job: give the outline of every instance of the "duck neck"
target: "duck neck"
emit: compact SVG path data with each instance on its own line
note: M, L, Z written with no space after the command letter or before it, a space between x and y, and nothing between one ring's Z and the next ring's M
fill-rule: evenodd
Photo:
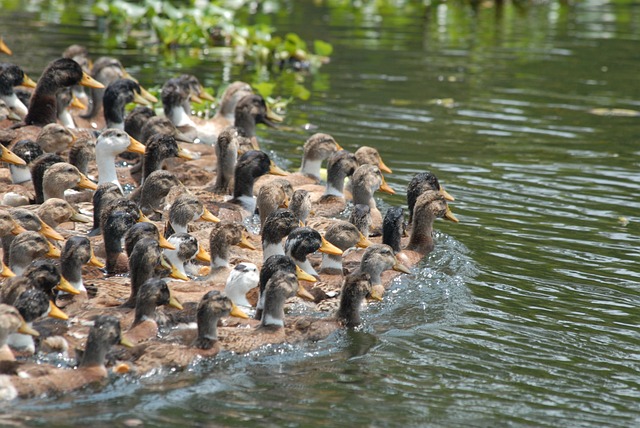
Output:
M225 293L229 298L234 303L239 306L249 307L252 305L248 301L246 297L246 292L248 292L248 287L244 284L236 284L233 286L225 286Z
M234 180L234 190L233 197L237 199L244 197L249 197L253 198L253 192L254 184L256 177L255 178L249 168L236 168Z
M371 210L376 209L376 203L373 197L373 192L365 186L358 185L354 182L353 189L353 201L354 205L361 204L369 206Z
M266 261L270 256L275 255L285 255L284 248L281 241L279 242L268 242L263 239L263 261Z
M13 184L19 184L31 181L32 179L30 171L28 167L19 166L11 164L9 166Z
M98 171L98 184L110 182L117 185L122 191L122 189L117 176L117 172L115 164L115 155L112 153L105 153L99 150L96 154L96 163Z
M83 355L81 363L78 365L81 367L89 367L104 366L105 361L108 348L107 344L101 338L90 335Z
M318 274L311 264L309 260L305 257L304 260L298 260L294 258L294 261L297 266L304 271L309 274L317 278L319 278Z
M156 150L151 149L147 148L144 155L143 160L143 172L142 179L141 183L143 183L145 178L149 176L153 172L161 168L162 163L166 158L161 154L161 150L157 150L158 146L156 146Z
M342 275L342 256L333 255L327 254L323 254L320 272L325 274L338 275Z
M138 292L143 283L147 280L152 277L154 268L151 264L143 260L135 269L130 269L131 289L131 293L129 298L125 304L128 307L135 306L135 318L134 325L135 325L153 315L155 308L155 304L152 302L139 301L137 298Z
M171 264L176 267L177 270L186 276L187 274L185 268L184 261L181 260L178 255L178 250L164 250L163 252L164 256L168 259Z
M269 326L276 327L284 327L284 299L273 290L268 288L265 292L261 322L261 326L265 327Z
M165 114L173 124L177 127L182 127L187 126L196 127L196 125L187 112L183 106L174 106L168 109L165 109Z
M301 169L302 174L310 175L320 181L320 174L322 159L313 159L303 158Z
M67 108L63 109L58 112L58 118L61 124L68 128L69 129L76 129L75 123L73 119L71 114Z
M11 93L7 94L3 94L0 98L4 100L7 106L17 113L21 118L23 118L27 115L28 111L27 107L25 105L18 97L13 91L12 88Z
M326 188L325 195L332 195L342 197L344 197L344 183L346 175L346 171L340 168L335 169L328 170L327 184Z
M17 333L11 333L7 339L7 343L11 348L31 354L35 354L35 344L32 336L27 334ZM27 324L31 327L32 323L30 322Z
M217 330L217 325L219 318L209 310L200 310L197 315L197 327L198 333L195 346L200 349L211 349L218 339Z
M121 97L103 97L103 112L107 128L114 128L124 130L124 123L125 103L125 99Z
M418 209L414 208L413 225L409 242L406 249L417 252L421 254L426 254L430 252L434 249L433 232L433 223L435 218L428 209Z
M51 123L56 123L57 119L57 108L56 91L50 87L56 85L51 82L41 82L45 79L41 78L31 98L30 105L25 120L25 125L33 125L43 127Z
M360 306L362 302L362 297L356 294L342 291L339 307L336 316L345 326L350 328L357 326L361 323L360 312Z
M232 186L235 165L237 161L237 152L233 153L219 154L217 162L217 174L213 192L227 194Z
M371 260L365 260L361 262L360 271L368 273L370 276L370 281L372 285L382 285L381 275L386 269L386 267L378 263L378 265Z
M82 267L83 263L76 257L68 257L65 253L65 257L60 259L60 272L63 277L71 283L78 283L82 284Z
M241 110L237 109L235 113L235 121L234 123L235 127L241 130L242 135L249 138L256 136L256 122L254 117L248 112Z
M210 243L210 249L212 258L211 265L211 270L218 268L225 267L229 267L230 250L229 245L226 241L224 233L219 233L215 236L214 236Z
M56 185L55 183L45 182L43 185L43 195L44 201L53 198L65 199L64 194L65 189L64 186Z

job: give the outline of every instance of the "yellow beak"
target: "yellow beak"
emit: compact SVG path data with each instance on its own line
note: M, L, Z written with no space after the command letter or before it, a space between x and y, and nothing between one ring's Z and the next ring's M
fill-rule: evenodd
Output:
M69 317L51 301L50 302L50 310L48 314L49 317L64 320L68 320Z
M363 234L359 232L359 240L356 246L360 248L366 248L373 244L372 242L368 240L368 238L363 235Z
M203 209L203 213L200 217L200 219L205 221L218 223L219 221L220 223L220 219L212 214L205 206Z
M80 82L80 85L92 88L100 89L104 89L104 85L91 77L87 73L83 72L83 74L82 78Z
M11 50L4 42L2 38L0 38L0 52L2 52L8 55L12 55L12 51Z
M191 154L179 147L178 150L178 157L184 159L188 160L192 160L196 158Z
M87 108L74 94L72 97L72 99L70 105L70 106L74 108L83 110Z
M93 222L91 218L87 216L74 211L70 218L71 221L84 223L88 223Z
M298 280L301 280L309 282L316 282L317 280L315 277L307 273L300 268L301 267L296 266L296 275Z
M213 102L215 101L215 98L204 90L202 90L198 95L201 99Z
M157 97L156 97L150 93L144 88L141 86L140 85L141 93L142 97L143 97L147 100L152 103L157 103L158 101Z
M266 115L267 119L271 120L275 122L281 122L283 121L283 117L274 112L267 106L267 110Z
M37 85L35 81L28 77L26 73L23 76L23 81L21 82L21 86L24 86L30 88L35 88Z
M392 172L392 170L380 159L378 166L381 172L383 172L391 174Z
M33 328L23 321L18 330L18 333L30 335L36 337L40 336L39 332L37 331Z
M314 301L315 299L313 295L307 291L305 287L300 284L298 286L297 292L297 296L309 301Z
M120 344L126 347L131 348L135 347L135 344L129 339L125 336L123 336L122 338L121 336Z
M369 297L372 300L379 301L383 301L383 298L379 290L375 287L374 287L369 294L368 298Z
M17 235L21 233L28 231L18 223L16 222L14 222L14 226L11 232L12 234Z
M146 147L141 143L135 139L129 135L130 143L127 147L127 151L134 152L132 153L144 154L146 149Z
M269 174L281 176L285 176L289 175L289 173L283 170L276 165L275 164L273 161L271 161L270 166Z
M411 274L411 271L406 266L401 263L396 259L394 266L392 268L393 270L404 273L409 274Z
M380 186L379 190L385 193L392 194L392 195L396 193L395 192L386 182L384 178L384 176L382 176L382 182Z
M49 246L49 250L45 256L52 258L59 258L61 255L61 253L59 249L51 244L52 243L48 241Z
M183 307L181 304L174 296L170 296L169 306L175 308L182 311Z
M173 279L178 279L182 280L189 281L189 279L186 275L179 271L176 267L172 265L171 268L171 272L170 277L175 278Z
M105 264L96 258L96 257L92 249L91 250L91 256L89 261L88 264L99 268L104 268L105 266Z
M144 96L134 90L133 93L133 102L139 105L146 106L148 107L152 105Z
M2 152L0 156L0 160L12 164L21 166L25 166L26 162L21 158L11 151L2 145L0 145L1 149Z
M444 216L444 219L457 223L459 222L458 218L453 214L448 206Z
M0 272L0 276L5 277L12 277L16 276L14 272L12 272L10 268L0 261L0 266L1 264L2 268Z
M332 244L323 237L321 237L322 241L321 248L320 246L319 251L327 254L334 255L342 255L343 251L334 245Z
M444 188L440 187L439 192L445 199L446 200L451 202L455 201L455 198L447 192Z
M145 222L152 223L150 219L144 215L142 211L140 211L139 214L138 222ZM176 247L172 248L175 249L175 248Z
M58 232L42 221L41 222L41 227L39 231L40 233L46 237L51 239L60 241L64 240L64 237Z
M163 248L171 250L175 250L176 249L174 245L169 242L164 236L160 235L158 242L160 247Z
M72 286L64 277L60 277L60 282L54 287L58 290L66 292L70 294L76 295L80 294L80 291L79 291Z
M190 101L197 104L202 104L203 102L203 101L199 96L195 94L191 94L190 97Z
M209 253L203 247L199 246L198 249L196 256L195 256L197 260L207 263L211 263L211 257Z
M240 241L238 245L239 246L242 248L245 248L251 250L256 250L256 247L248 240L248 236L247 235L243 233Z
M239 318L245 319L249 319L249 317L246 313L233 303L232 304L232 308L229 315Z
M78 183L78 187L96 191L97 189L97 184L89 180L84 174L80 173L80 182Z

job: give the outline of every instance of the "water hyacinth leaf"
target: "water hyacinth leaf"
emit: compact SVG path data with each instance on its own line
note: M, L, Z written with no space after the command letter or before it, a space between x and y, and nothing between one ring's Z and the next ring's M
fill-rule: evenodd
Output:
M314 50L315 54L322 56L330 56L333 52L333 47L330 43L322 41L323 40L315 40L314 43Z
M265 99L271 96L275 87L275 83L267 82L261 82L254 85L253 86L254 90L261 95Z

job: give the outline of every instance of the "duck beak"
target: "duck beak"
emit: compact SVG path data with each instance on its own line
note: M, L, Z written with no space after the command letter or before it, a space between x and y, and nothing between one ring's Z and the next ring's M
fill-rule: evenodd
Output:
M251 250L256 250L256 247L249 241L248 236L244 233L243 233L240 241L237 245L243 248Z
M321 237L322 241L321 247L319 249L320 252L332 255L342 255L343 251L334 245L332 244L323 237Z
M89 265L94 266L100 268L104 268L105 266L105 264L98 259L96 257L93 251L93 249L91 249L91 255L90 259L88 263Z
M42 221L41 222L41 227L39 231L40 233L46 237L51 239L60 241L64 240L64 237L58 232Z
M249 319L249 316L234 303L232 301L232 307L229 315L239 318L245 319Z
M179 310L182 310L183 308L182 304L173 296L170 296L169 304L168 305Z
M339 151L344 150L339 144L338 142L335 142L336 150Z
M379 162L378 167L382 173L383 172L390 174L392 173L392 171L380 158Z
M303 286L300 284L298 284L298 287L296 295L304 300L313 301L315 300L314 296Z
M205 206L203 212L203 213L200 217L200 219L205 221L217 223L220 222L220 219L212 214Z
M84 110L87 108L74 94L72 97L72 99L70 105L72 107L77 109Z
M150 93L144 88L141 85L140 87L141 93L140 91L141 96L145 98L147 100L152 103L157 103L158 101L157 97L156 97Z
M189 278L184 274L178 270L175 266L171 265L171 272L170 277L176 279L184 280L185 281L189 281Z
M119 343L124 346L128 348L132 348L136 346L135 345L130 339L125 336L122 336L120 341Z
M78 184L79 187L95 191L96 189L97 191L97 184L96 184L88 179L84 174L80 173L80 177L81 177L80 181Z
M14 222L14 226L11 232L14 235L20 235L18 234L28 231L18 223L16 222Z
M411 274L411 271L406 266L401 263L396 259L395 258L395 263L392 268L393 270L407 274Z
M377 287L373 287L368 297L370 300L379 301L383 301L383 297L379 290L378 291Z
M203 100L196 94L191 94L190 97L190 101L197 104L202 104L203 102Z
M30 326L25 322L23 321L18 330L18 333L30 335L36 337L40 336L39 332L34 329L34 328Z
M275 164L272 160L270 163L270 165L269 174L281 176L287 176L290 174L289 173L283 170L276 165Z
M55 287L57 290L66 292L70 294L76 295L80 294L80 291L75 288L63 277L61 277L59 282Z
M170 250L174 250L177 248L167 240L164 236L160 235L158 242L159 242L159 246L162 248Z
M26 166L26 162L21 158L11 151L2 145L1 150L2 152L0 156L0 160L1 160L8 163L20 166Z
M257 150L259 151L260 149L257 138L254 136L250 138L250 144L253 150Z
M363 235L363 234L359 232L359 240L356 246L360 248L367 248L374 243L368 240L368 238Z
M53 301L50 301L50 309L48 315L49 317L64 320L68 320L68 315L66 314L53 303Z
M134 90L133 93L133 102L139 105L150 107L152 104L142 95Z
M12 55L12 51L11 50L4 42L2 38L0 38L0 52L2 52L8 55Z
M391 194L391 195L395 194L395 191L387 184L385 178L384 180L384 176L382 176L382 182L380 186L379 190L385 193Z
M439 192L444 198L446 200L451 202L455 201L455 198L444 189L445 188L440 187Z
M192 160L196 159L192 154L183 149L179 147L177 156L180 158L187 160Z
M139 214L138 222L145 222L152 223L152 222L149 218L145 216L141 210L140 209Z
M289 206L289 202L288 198L285 197L285 198L281 204L280 203L279 208L288 208Z
M130 142L130 144L128 145L126 150L130 152L141 154L145 154L146 147L141 143L135 139L133 137L129 136Z
M272 110L267 106L266 118L270 121L271 121L279 123L283 121L283 117L279 115ZM266 123L269 126L275 127L274 124Z
M195 257L198 260L206 263L210 263L211 261L211 256L203 247L199 246L198 251Z
M92 222L92 219L85 215L81 214L76 211L74 211L70 218L71 221L84 223L88 223Z
M10 268L7 266L3 264L5 263L0 262L0 264L2 267L1 271L0 272L0 276L7 278L8 277L12 277L16 276L14 272L12 272Z
M298 280L301 280L309 282L316 282L317 280L315 277L309 274L303 270L298 266L296 266L296 275Z
M204 90L202 90L198 95L201 99L213 102L215 101L215 98Z
M48 241L49 247L49 251L44 255L51 258L60 258L61 254L60 250L56 247L51 244L52 243Z
M22 79L21 86L22 86L30 88L35 88L37 85L35 81L28 77L26 73L23 76L23 81Z
M457 223L459 222L458 218L454 215L448 206L447 205L446 213L445 211L444 219Z
M80 85L92 88L99 89L104 89L105 87L103 84L94 79L85 72L83 72L83 75L81 80L79 83Z

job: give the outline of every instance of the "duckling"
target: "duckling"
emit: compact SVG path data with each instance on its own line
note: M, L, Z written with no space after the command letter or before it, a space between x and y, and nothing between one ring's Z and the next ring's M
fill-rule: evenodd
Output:
M414 206L418 196L428 190L434 190L440 192L447 201L453 201L456 199L448 193L440 184L436 176L430 172L423 172L415 175L407 186L407 199L409 214L408 224L412 225Z
M256 137L256 125L260 123L264 124L270 127L275 127L275 122L281 122L283 119L268 108L262 96L255 94L245 96L238 101L235 110L235 117L234 126L239 129L243 136L250 138L254 141L254 147L258 149Z
M74 293L73 287L65 278L61 276L60 270L54 261L47 259L36 259L29 264L21 275L9 278L4 284L0 292L0 302L8 304L14 304L20 295L29 288L36 288L44 292L50 301L55 301L56 295L55 290Z
M54 230L61 224L69 221L85 223L89 223L92 219L78 212L65 200L56 198L47 199L43 204L38 206L36 212L42 221Z
M133 227L138 220L136 215L125 211L115 211L104 216L101 222L104 240L104 245L106 257L106 273L111 274L121 273L124 262L118 259L123 250L122 245L123 238L126 231Z
M361 146L355 151L355 156L360 166L368 164L369 165L374 165L378 167L380 171L390 174L393 172L389 167L385 165L378 151L374 148L366 146Z
M193 139L181 132L168 118L159 116L154 116L145 121L140 131L141 139L146 145L153 135L160 134L171 136L175 138L177 142L193 143Z
M9 254L9 268L17 275L22 274L26 267L35 259L43 256L60 258L60 251L49 242L44 236L37 232L27 231L17 236L11 244Z
M48 167L43 176L43 194L44 200L51 198L65 199L64 190L69 189L78 186L78 187L96 191L97 185L88 179L84 174L80 173L76 167L66 162L61 162Z
M390 246L397 255L401 250L401 237L406 236L406 225L404 222L403 208L399 207L392 207L387 210L383 221L382 236L382 243Z
M332 244L344 252L351 247L366 248L372 244L357 228L355 225L345 221L334 221L327 229L325 233L325 239ZM320 273L334 275L342 275L342 256L325 253L324 252L320 269Z
M246 295L249 291L258 286L259 278L259 274L257 266L254 263L243 262L236 265L230 273L225 284L225 293L235 305L247 308L252 306L248 301Z
M321 180L320 171L322 162L338 151L343 150L331 135L320 133L316 133L309 138L305 143L303 148L304 152L303 153L302 164L300 172L304 175L312 178L317 182Z
M289 208L302 225L306 225L307 221L307 218L311 212L311 206L312 208L311 199L311 194L307 190L301 189L296 189L293 193L289 204Z
M94 119L101 116L100 113L102 113L105 88L118 79L125 78L128 74L119 60L111 57L99 57L93 64L91 74L94 79L103 84L103 88L90 88L90 102L89 111L80 117L86 119Z
M376 203L373 197L373 193L378 190L391 194L395 194L394 190L386 184L385 180L378 167L373 165L365 164L357 168L353 175L352 181L353 193L353 203L368 205L370 209L371 221L373 228L379 231L382 225L382 216L376 205Z
M259 280L259 296L254 317L255 319L259 320L262 318L263 312L266 286L272 276L278 272L283 272L295 274L297 279L312 282L316 282L316 278L308 274L296 265L292 258L283 254L275 254L266 259L260 271ZM314 300L313 296L308 292L304 286L298 284L297 296L309 300Z
M187 233L188 224L193 221L202 220L215 223L221 221L217 217L210 213L208 209L204 206L200 200L191 194L185 193L177 197L171 205L169 212L169 219L168 226L165 231L165 236L169 236L175 232L182 233Z
M155 319L156 306L166 305L181 310L183 309L182 305L173 297L165 281L157 278L148 278L140 285L135 302L135 317L132 326L124 335L131 343L138 344L151 338L156 336L158 332L158 325Z
M82 110L86 110L86 107L75 95L72 87L65 87L60 90L56 97L58 117L59 122L68 129L77 129L77 127L73 117L70 111L71 108Z
M123 192L118 178L115 163L116 156L126 151L140 154L144 154L146 149L141 143L131 137L123 130L110 128L105 130L97 139L95 148L96 154L96 161L98 172L98 185L109 182L115 184Z
M124 131L125 109L126 104L133 102L145 106L151 105L141 94L141 88L139 84L133 80L124 78L125 79L119 79L109 84L104 92L103 101L103 112L107 128L116 128Z
M28 230L42 233L45 237L56 240L64 240L63 236L48 225L35 213L29 210L22 208L13 208L8 211L11 217L19 226L19 228L14 228L12 233L8 233L2 236L3 257L3 261L5 264L9 264L9 260L10 248L14 239L14 235L19 235Z
M146 346L143 355L135 361L136 373L141 374L161 366L173 369L183 369L193 362L196 358L210 358L216 356L221 349L217 333L217 326L220 319L230 315L233 304L231 300L215 289L205 294L198 304L196 317L197 321L197 330L183 330L178 342L171 336L173 343L167 343L153 342Z
M45 69L39 80L31 99L28 111L25 120L25 125L33 125L41 127L51 123L55 123L57 118L56 94L61 88L78 84L85 86L96 88L103 88L103 85L96 81L87 74L83 72L79 64L70 59L61 58L51 62Z
M368 205L359 204L355 204L350 214L349 218L349 222L355 225L362 234L366 237L370 236L371 217L370 213L370 209Z
M442 218L456 223L459 221L450 210L446 202L445 198L440 192L429 190L419 195L416 201L414 208L413 225L408 245L405 250L398 254L398 258L408 265L413 265L423 257L434 249L434 244L432 235L433 231L433 223L436 218Z
M84 136L76 139L69 152L69 163L75 166L80 172L86 176L89 172L89 163L93 163L96 159L96 149L94 139Z
M4 209L0 209L0 238L11 235L17 235L27 230L19 224L11 215L9 211Z
M107 377L108 372L105 366L106 356L111 347L119 343L125 346L133 346L121 336L121 331L118 319L112 316L102 315L95 319L89 331L85 350L77 369L72 371L68 369L52 369L48 375L27 379L15 377L10 378L12 385L15 390L15 395L23 398L43 395L49 393L69 392L87 385L101 381Z
M275 179L260 188L256 202L257 207L259 214L261 227L263 226L267 216L279 208L287 208L289 204L289 201L293 194L293 189L289 181L282 179Z
M0 63L0 99L4 101L8 107L18 115L21 119L25 117L27 113L27 108L21 100L17 96L14 91L14 86L24 86L32 88L36 88L36 85L24 72L19 66L9 63Z
M35 196L35 204L41 204L44 202L43 181L46 170L51 166L57 163L64 162L64 160L60 155L53 153L46 153L36 158L31 164L30 171L32 179Z
M263 261L274 255L285 255L284 248L281 241L292 231L300 225L299 221L290 210L284 209L279 209L268 216L262 229L262 241Z
M368 296L375 300L383 300L372 288L369 274L364 272L358 272L346 276L341 290L339 306L336 312L333 316L320 319L310 319L307 317L302 317L292 320L290 324L286 329L287 342L292 343L307 340L315 341L323 339L336 330L343 327L350 328L354 328L361 324L360 308L366 296Z
M15 356L7 344L7 340L9 335L16 332L24 334L28 334L38 337L40 334L28 325L15 307L5 304L0 304L0 363L11 361L15 361Z
M210 251L212 256L211 265L211 270L212 276L219 274L221 270L225 271L230 268L229 262L230 254L230 246L235 245L251 250L256 249L248 239L247 231L243 225L228 221L221 221L212 228L209 240Z
M315 201L316 215L322 217L334 217L341 213L346 207L346 201L344 193L344 186L345 178L353 175L358 166L355 155L344 150L340 150L332 154L329 158L327 170L327 184L323 194Z
M381 276L383 272L391 269L398 272L409 274L412 272L406 266L399 262L397 258L394 256L393 251L388 245L380 244L375 244L368 247L364 252L358 268L355 272L364 272L370 274L370 279L374 293L378 296L382 296L385 288Z
M256 329L223 328L218 331L223 348L236 353L246 353L268 344L282 343L286 341L284 326L284 308L285 300L295 295L298 285L296 275L290 272L278 271L273 274L267 283L264 292L264 308L260 323Z
M196 238L187 233L175 233L167 240L175 249L164 249L163 253L174 267L186 277L187 273L185 264L195 257L198 260L207 263L211 263L211 255L201 246L200 246Z
M15 184L19 184L29 182L32 180L29 168L30 165L33 161L44 153L41 147L33 140L26 139L18 141L12 148L12 151L25 162L25 165L19 165L11 164L9 165L12 181Z
M175 126L179 130L193 140L199 138L201 142L212 145L215 141L215 136L198 132L198 127L190 115L190 107L191 91L187 82L178 77L170 79L162 86L161 98L165 115Z
M300 227L295 229L289 234L285 243L285 253L293 259L297 266L307 273L319 279L318 274L307 259L307 255L319 251L331 255L342 256L343 251L326 240L320 233L313 229L308 227Z
M142 221L137 223L127 230L124 236L125 250L128 256L130 256L136 243L143 238L152 238L158 241L161 248L169 250L175 250L178 248L166 239L164 237L153 222Z
M96 258L88 238L79 236L73 236L66 241L60 257L61 276L68 281L74 289L81 293L86 293L86 289L83 283L82 274L82 266L88 264L102 269L106 265Z
M136 106L127 116L125 119L124 131L133 138L138 141L144 141L142 138L143 133L142 132L144 126L148 120L154 117L157 117L154 110L145 106Z
M50 123L42 128L36 140L36 142L42 149L45 153L55 153L59 154L68 149L69 149L75 140L74 136L65 126L55 123Z
M265 152L253 150L245 153L238 159L234 174L234 184L233 197L230 202L238 205L250 213L255 211L256 202L253 193L253 188L256 178L268 173L276 175L288 175L276 166Z
M234 125L235 119L235 113L236 107L239 101L246 96L250 95L254 92L248 83L240 81L233 81L225 90L222 95L218 109L215 115L212 119L213 122L219 122L219 130Z
M185 188L174 174L168 171L160 170L156 170L149 175L143 184L139 187L140 191L137 195L139 198L139 206L141 211L146 215L151 216L151 220L157 217L161 217L165 204L165 199L171 190L177 188ZM134 198L134 192L129 197Z

